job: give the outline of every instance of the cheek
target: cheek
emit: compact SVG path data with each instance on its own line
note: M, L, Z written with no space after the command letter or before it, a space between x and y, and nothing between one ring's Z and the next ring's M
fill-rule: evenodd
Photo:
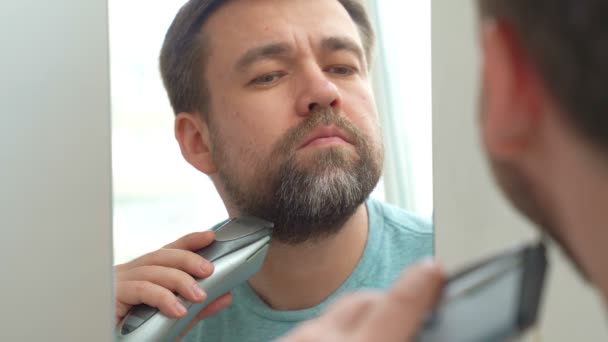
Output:
M376 105L371 86L366 80L359 80L348 84L345 84L340 90L343 100L343 107L350 109L354 109L361 113L358 115L377 117Z
M239 163L259 158L259 154L260 150L255 148L256 146L260 146L261 144L257 135L258 129L250 124L245 120L243 120L243 114L236 112L232 114L228 114L221 132L223 148L232 160Z
M238 165L242 167L253 167L255 163L263 163L267 160L274 142L280 139L282 127L286 125L284 117L286 117L284 109L285 105L282 101L287 97L282 94L275 94L271 92L252 92L243 90L240 86L235 86L234 80L224 80L220 79L212 92L213 99L213 117L216 122L217 136L222 139L218 143L223 144L220 148L233 165Z
M256 108L255 104L251 104L247 102L243 102L241 108L236 108L233 105L230 110L226 110L218 128L222 132L220 136L223 138L223 149L230 159L236 164L248 167L256 167L258 163L263 163L267 162L273 146L275 142L281 138L281 125L280 120L276 119L277 115L271 112L272 109Z
M238 109L244 113L242 119L248 122L249 125L254 126L258 129L263 130L268 134L273 134L273 132L281 129L284 125L288 125L290 121L296 119L295 110L295 97L291 86L285 82L285 85L280 85L267 90L242 92L238 95L239 99Z
M344 104L344 111L351 121L361 130L375 140L380 134L379 117L374 99L369 89L362 89L345 99Z

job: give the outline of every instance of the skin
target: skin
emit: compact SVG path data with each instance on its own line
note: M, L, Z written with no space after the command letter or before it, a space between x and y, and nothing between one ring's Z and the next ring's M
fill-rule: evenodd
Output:
M229 164L244 186L256 185L257 170L274 166L270 156L273 147L288 131L304 121L315 109L328 108L356 127L377 150L382 149L378 118L369 80L367 63L357 28L340 2L323 0L270 0L248 1L230 1L212 15L203 27L211 52L207 60L206 76L211 96L209 120L203 119L202 113L178 113L175 122L175 134L185 160L211 178L223 200L230 216L241 214L228 196L217 171ZM250 281L250 285L267 304L276 310L295 310L317 305L334 292L348 277L359 261L367 239L368 217L365 205L361 204L338 233L321 240L292 246L272 240L264 266ZM154 306L172 317L182 317L175 292L196 303L204 300L204 295L195 296L194 277L207 277L213 270L201 266L206 262L192 251L211 243L211 233L196 233L187 236L159 250L116 268L117 323L131 306L142 303ZM319 139L295 151L298 166L305 168L313 167L317 156L328 149L338 149L349 158L357 159L357 152L348 139ZM243 57L252 51L268 44L278 44L282 49L282 53L255 59L252 63L242 63ZM231 298L227 294L205 308L198 318L208 317L227 306ZM223 158L217 155L220 148L223 152ZM326 44L333 41L348 44Z

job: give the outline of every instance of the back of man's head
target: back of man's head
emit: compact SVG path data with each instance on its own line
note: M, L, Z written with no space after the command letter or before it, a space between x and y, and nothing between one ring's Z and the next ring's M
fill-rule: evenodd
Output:
M568 123L574 126L575 130L603 154L608 153L608 1L604 0L478 0L482 19L495 19L503 21L512 28L528 57L538 71L548 91L562 110Z

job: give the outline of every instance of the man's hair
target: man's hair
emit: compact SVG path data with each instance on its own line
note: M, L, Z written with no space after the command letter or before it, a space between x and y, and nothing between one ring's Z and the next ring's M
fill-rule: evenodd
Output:
M499 19L511 26L523 48L546 85L549 92L565 112L566 119L584 137L603 152L608 151L608 0L477 0L482 18Z
M210 105L210 94L205 75L206 60L209 54L208 42L202 29L204 24L210 15L229 0L189 0L178 12L166 34L160 56L160 71L170 102L175 114L182 112L200 112L205 120L208 120ZM358 0L338 0L344 7L358 28L369 65L374 42L373 30L364 7Z

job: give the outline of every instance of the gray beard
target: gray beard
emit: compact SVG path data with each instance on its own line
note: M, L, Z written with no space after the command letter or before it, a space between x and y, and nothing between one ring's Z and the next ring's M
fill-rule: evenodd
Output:
M338 233L347 221L370 194L380 178L383 156L381 147L375 150L368 144L369 139L363 136L356 127L343 118L328 111L321 111L311 115L302 124L288 132L285 137L275 148L269 160L280 164L274 173L270 161L258 162L255 167L254 180L245 184L231 172L235 168L219 167L219 178L232 204L240 213L260 217L275 223L273 239L283 243L293 245L320 240ZM312 165L302 167L296 159L295 149L304 137L320 125L333 124L345 131L353 141L357 155L340 147L330 147L318 152ZM224 154L222 166L228 166Z

